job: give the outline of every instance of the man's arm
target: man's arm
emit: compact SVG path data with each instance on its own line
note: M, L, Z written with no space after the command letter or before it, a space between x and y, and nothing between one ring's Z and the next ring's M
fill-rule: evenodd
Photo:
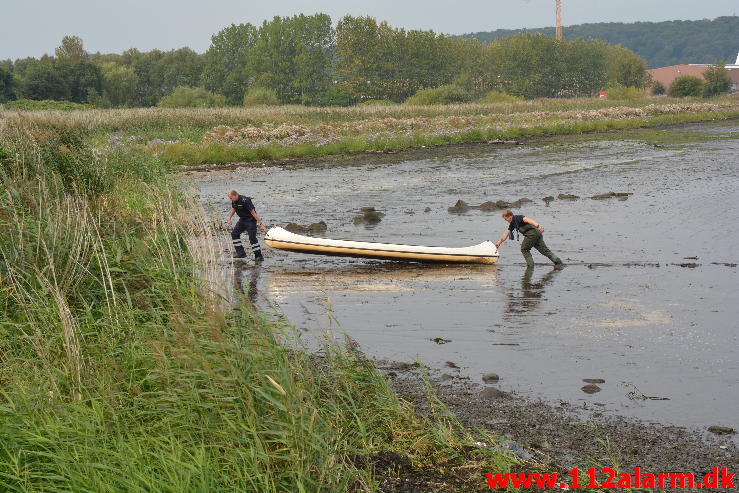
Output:
M262 231L266 233L267 229L258 215L255 209L253 209L249 212L252 216L257 222L259 224Z
M523 222L530 224L539 230L540 232L544 232L544 230L543 226L542 226L532 219L527 217L523 217Z
M231 208L228 218L228 225L231 226L232 224L232 218L235 213L235 209L233 208Z
M509 237L509 230L506 230L497 242L495 242L496 248L499 248L502 243Z

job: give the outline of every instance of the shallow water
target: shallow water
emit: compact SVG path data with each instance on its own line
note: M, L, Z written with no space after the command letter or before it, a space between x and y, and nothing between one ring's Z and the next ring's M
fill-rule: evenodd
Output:
M236 269L236 279L262 307L276 306L310 340L328 330L350 334L370 356L399 361L420 360L431 367L479 380L483 373L494 372L502 377L497 387L554 403L561 401L641 419L701 428L716 424L738 428L739 390L737 268L739 253L739 143L737 122L680 127L681 136L688 132L733 138L670 144L668 129L655 146L632 131L626 141L612 136L544 140L522 146L461 148L450 155L395 163L336 166L304 165L242 169L192 175L216 215L225 214L229 206L223 194L231 187L253 197L259 213L271 224L327 222L329 237L430 245L465 246L498 238L506 226L499 212L452 214L447 211L459 198L473 205L489 200L534 199L518 211L544 224L546 244L570 265L558 272L535 251L536 269L527 273L516 241L504 243L496 266L438 266L303 255L264 248L267 261L257 270L248 265ZM387 214L377 226L354 226L352 218L369 205ZM587 197L612 191L633 193L627 200L592 200ZM585 394L583 378L605 378L601 392ZM581 195L579 201L556 200L547 205L540 199L562 193ZM448 360L461 367L459 372L444 367Z

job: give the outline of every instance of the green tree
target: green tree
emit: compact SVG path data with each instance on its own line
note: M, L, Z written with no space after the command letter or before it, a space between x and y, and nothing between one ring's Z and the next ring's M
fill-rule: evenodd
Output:
M88 102L88 97L90 93L99 94L102 92L103 79L100 67L96 64L85 59L78 60L68 59L60 59L55 62L53 66L56 71L65 79L69 92L67 99L77 103L84 103Z
M19 89L20 96L27 99L38 100L69 100L70 96L70 89L67 81L52 64L46 63L39 63L29 69L23 80Z
M204 68L202 82L207 89L222 93L226 98L229 104L240 104L249 83L249 74L247 68L250 64L249 60L252 56L258 33L257 28L251 24L232 25L220 31L211 38L211 45L204 56Z
M301 14L290 18L275 17L272 21L265 21L259 29L256 44L248 65L250 84L275 90L280 100L286 103L316 104L328 89L330 78L331 56L334 34L329 16L322 14L307 16Z
M731 87L731 80L727 72L723 61L719 61L708 67L703 73L705 83L703 87L703 97L711 97L728 92Z
M465 49L467 45L478 44L427 31L395 29L384 22L378 24L374 18L346 16L338 22L336 33L336 48L335 73L342 89L355 101L382 99L400 102L419 90L449 84L462 70L467 59Z
M655 80L652 84L651 87L653 96L654 95L661 95L665 94L666 90L664 86L661 82Z
M83 47L83 43L82 39L76 36L65 36L62 41L60 46L56 48L55 53L57 59L78 62L86 58L87 54Z
M628 87L644 88L650 83L650 78L645 61L635 53L630 50L617 46L611 48L611 53L608 73L610 83L617 84Z
M668 90L668 95L673 97L701 96L703 89L703 81L698 77L686 75L678 77L673 81Z
M111 105L118 107L132 105L135 100L136 88L138 83L138 79L134 69L130 67L111 62L102 65L103 81L103 95L109 101Z
M390 27L385 23L378 24L374 18L345 16L338 22L336 30L336 57L335 72L340 84L341 89L355 101L366 99L389 99L383 87L384 79L391 62L383 50L389 43Z
M0 65L0 104L15 99L16 95L16 85L13 73L8 66Z
M121 59L124 64L134 69L137 79L136 95L135 100L138 106L153 106L165 95L170 93L180 86L187 86L194 87L199 86L203 67L203 57L188 48L165 52L154 50L147 52L141 52L135 49L128 50L123 53Z

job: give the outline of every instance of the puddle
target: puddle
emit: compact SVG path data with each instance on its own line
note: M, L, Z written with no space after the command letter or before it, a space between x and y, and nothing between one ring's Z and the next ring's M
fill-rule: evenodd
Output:
M256 303L266 308L276 306L309 340L327 330L347 332L369 354L380 359L408 362L418 359L438 369L452 362L474 381L493 371L500 376L499 388L550 402L567 401L577 405L603 405L603 412L704 429L712 424L738 428L739 386L737 271L739 236L739 138L687 139L659 148L639 138L639 131L630 131L627 140L588 137L580 141L545 140L528 145L448 154L402 162L355 165L301 165L246 168L191 175L216 216L224 217L229 206L224 195L229 188L253 197L260 215L274 225L327 223L326 237L443 246L467 246L498 238L506 226L498 211L473 210L455 215L447 212L459 199L471 204L528 197L534 200L515 211L532 217L545 226L546 244L570 266L554 271L537 252L532 252L539 265L527 272L516 241L504 243L499 263L493 266L439 266L311 256L265 249L266 261L257 271L248 266L236 269L237 281ZM739 122L683 126L680 131L731 137L739 133ZM370 206L385 214L377 224L354 224L353 218ZM584 378L606 380L592 396L582 391ZM611 192L630 193L627 200L589 198ZM542 201L568 193L581 199ZM631 399L635 392L658 399Z

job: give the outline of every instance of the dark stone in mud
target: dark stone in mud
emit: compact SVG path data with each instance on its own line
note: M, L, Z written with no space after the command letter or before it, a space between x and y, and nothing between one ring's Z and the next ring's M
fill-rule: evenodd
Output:
M584 382L590 384L604 384L605 382L605 380L604 379L594 378L586 378L581 380Z
M491 384L496 383L499 381L499 375L495 373L488 373L482 376L482 381L487 384Z
M424 212L431 212L431 208L430 207L426 207L424 210Z
M701 264L693 263L679 263L675 264L672 265L674 265L685 268L695 268L699 266Z
M580 198L579 196L571 194L565 194L561 193L559 194L558 194L557 198L561 200L576 200Z
M714 265L720 265L730 267L737 267L737 264L735 263L714 262L711 263Z
M468 204L462 200L458 200L456 204L448 209L448 212L453 213L463 213L475 208L484 212L489 212L520 207L523 204L532 202L532 200L524 197L514 202L509 202L502 200L484 202L476 206Z
M603 200L613 198L617 198L620 200L627 200L632 193L622 192L609 192L607 193L591 196L591 199L596 200Z
M444 339L440 337L435 337L437 338L432 338L431 341L436 343L437 344L445 344L451 342L451 340Z
M389 367L390 369L397 370L408 370L410 369L417 368L421 365L415 362L413 363L401 362L393 362Z
M542 199L547 205L552 201L553 201L556 199L552 196L547 196Z
M585 393L589 394L593 394L601 391L602 389L597 385L593 384L589 384L582 387L581 386L581 390Z
M470 210L470 206L464 201L460 199L461 200L458 200L454 206L448 208L448 212L453 213L462 213L466 212Z
M440 376L440 381L443 382L445 382L454 379L454 378L452 375L445 373Z
M487 387L480 392L479 397L483 399L494 399L506 397L507 395L506 393L494 387Z
M736 433L734 429L729 427L721 426L708 426L708 431L715 434L723 435L728 434L732 434Z
M385 215L384 213L378 211L373 207L366 207L361 209L362 214L354 217L352 222L356 225L361 224L373 225L379 223Z
M499 208L496 204L495 202L490 201L486 201L481 204L476 208L478 208L483 211L491 211L498 210Z
M323 221L319 221L321 222L313 223L307 226L303 226L292 222L288 223L285 227L286 230L297 234L303 234L310 233L314 234L321 233L325 233L327 230L327 224Z
M450 361L446 361L445 366L450 368L459 369L460 367L456 364L455 363Z

